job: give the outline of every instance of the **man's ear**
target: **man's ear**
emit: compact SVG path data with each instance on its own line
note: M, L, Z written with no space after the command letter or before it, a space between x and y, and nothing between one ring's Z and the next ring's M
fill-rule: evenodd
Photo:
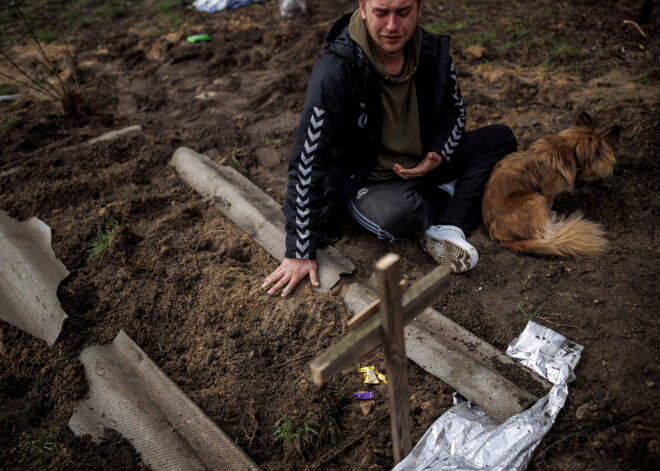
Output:
M422 17L421 16L422 11L424 2L422 1L424 0L420 0L418 11L418 18Z
M366 13L364 7L364 0L359 0L359 6L361 18L364 20L366 20Z

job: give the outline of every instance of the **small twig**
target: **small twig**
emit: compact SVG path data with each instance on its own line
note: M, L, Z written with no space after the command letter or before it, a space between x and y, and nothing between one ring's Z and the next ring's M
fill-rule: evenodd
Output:
M626 24L631 24L636 27L636 28L639 32L644 38L648 38L648 36L639 25L638 23L632 20L623 20L623 23Z
M1 75L18 83L34 90L38 92L46 95L54 99L60 99L60 97L56 95L52 92L48 90L40 83L20 68L20 66L13 61L4 51L0 49L0 53L10 64L10 65L24 76L31 82L35 85L32 85L14 77L1 72L0 71L0 75ZM49 84L49 86L53 86Z
M242 423L241 425L248 441L248 446L251 446L253 441L256 437L256 433L259 427L259 424L255 417L254 404L254 399L251 399L248 403L246 411L251 420L252 426L252 431L249 435L244 425Z
M282 349L282 350L278 356L276 361L274 362L277 363L273 365L269 368L275 368L273 367L281 366L279 363L281 360L285 352L291 348L294 344L293 342L292 342Z
M278 357L277 361L280 361L285 352L295 344L293 342L287 345L287 346L283 348Z
M203 275L198 259L198 252L200 244L204 241L207 236L213 233L218 232L224 232L224 230L220 229L215 229L204 234L201 239L197 242L194 255L196 265L200 274L200 276L204 276Z
M312 467L312 469L317 469L327 463L331 461L351 446L360 441L375 425L380 423L387 415L382 415L374 420L369 427L366 428L360 435L344 445L341 448L319 462L315 463Z
M18 1L16 1L16 6L22 18L26 28L29 33L29 37L32 42L37 50L49 65L47 68L51 74L55 75L58 80L62 86L64 91L68 90L68 87L57 73L57 71L50 59L41 46L36 37L26 18L23 13Z
M551 324L556 325L554 326L573 328L577 328L577 326L570 325L552 321L549 317L542 316L544 317L539 317L538 319Z

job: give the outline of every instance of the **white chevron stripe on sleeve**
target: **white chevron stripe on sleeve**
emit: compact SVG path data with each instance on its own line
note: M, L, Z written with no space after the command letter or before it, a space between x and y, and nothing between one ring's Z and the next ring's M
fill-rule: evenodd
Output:
M314 155L312 155L308 157L306 157L304 153L305 152L301 153L301 159L305 165L309 165L314 159Z
M305 176L307 176L311 171L311 167L307 167L307 168L299 164L298 168L301 173Z
M318 144L315 144L311 146L309 146L307 141L305 141L304 145L305 151L306 149L307 154L309 154L316 150L316 149L318 146Z
M317 129L324 124L324 119L317 121L313 115L311 118L311 123L314 129Z
M298 193L296 199L297 209L296 207L297 215L295 219L296 227L296 248L297 246L296 258L303 259L309 259L310 237L311 231L305 228L310 224L310 220L309 216L311 211L308 206L310 202L310 198L308 197L309 187L312 181L312 164L316 158L313 153L317 150L322 132L321 127L325 120L320 118L325 114L325 110L321 109L317 107L313 107L313 111L310 121L310 125L307 129L307 138L303 144L303 150L300 154L300 159L297 169L299 183L295 185Z
M311 129L309 127L308 129L308 135L312 142L317 140L320 136L321 135L321 131L316 132L318 133L313 134Z

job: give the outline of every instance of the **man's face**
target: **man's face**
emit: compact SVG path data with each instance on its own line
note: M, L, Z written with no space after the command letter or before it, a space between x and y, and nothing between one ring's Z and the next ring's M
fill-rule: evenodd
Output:
M417 0L359 0L361 17L365 22L371 38L381 53L388 55L395 56L402 53L405 45L413 35L419 18L421 14L422 2L418 5Z

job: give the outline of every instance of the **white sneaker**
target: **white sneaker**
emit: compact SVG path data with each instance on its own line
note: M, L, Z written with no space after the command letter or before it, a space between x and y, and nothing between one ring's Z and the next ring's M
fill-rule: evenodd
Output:
M469 270L475 267L478 261L478 252L472 245L465 240L465 236L462 230L456 226L446 225L435 225L428 228L424 236L423 245L426 250L434 259L439 265L447 267L454 273L461 273Z

